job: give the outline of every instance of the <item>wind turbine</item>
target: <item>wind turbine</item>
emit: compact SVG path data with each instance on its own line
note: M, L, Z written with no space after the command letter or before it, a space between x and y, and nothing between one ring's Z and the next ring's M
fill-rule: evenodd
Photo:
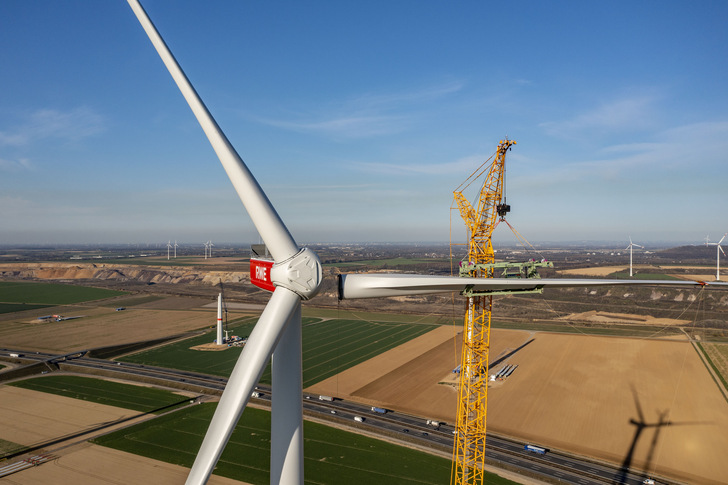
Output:
M273 263L265 265L251 262L251 280L253 276L273 292L249 338L230 376L187 480L186 484L204 484L210 476L268 361L272 356L271 483L303 484L302 366L301 361L301 301L313 298L320 290L322 279L322 268L319 258L311 249L299 247L257 181L232 146L203 103L150 20L138 0L127 0L201 126L273 259ZM602 285L649 284L705 285L706 283L679 281L584 280L552 279L519 280L491 278L464 278L453 276L412 275L354 274L339 276L339 298L344 299L459 292L469 289L478 291Z
M212 248L214 245L210 239L207 244L208 244L209 257L211 258L212 256Z
M174 246L174 259L176 259L176 253L178 245L176 239L173 248Z
M721 245L721 244L728 234L727 232L717 243L709 243L706 236L706 246L715 245L717 246L716 253L716 281L720 281L720 253L726 254Z
M167 258L169 261L170 257L170 250L172 246L171 245L171 241L172 240L168 241L167 247L168 251L168 256Z
M633 248L634 246L645 249L644 248L644 246L641 246L633 243L630 235L629 239L630 243L626 249L629 249L630 253L630 271L629 276L632 277L633 275L633 265L632 267L633 259Z

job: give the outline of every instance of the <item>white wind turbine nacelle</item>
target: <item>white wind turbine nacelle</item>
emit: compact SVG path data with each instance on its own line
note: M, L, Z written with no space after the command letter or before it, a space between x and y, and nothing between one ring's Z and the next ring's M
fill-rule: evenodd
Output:
M197 94L138 1L127 0L204 131L274 261L257 266L255 273L251 263L251 279L257 277L261 286L273 291L270 299L253 330L231 374L187 480L186 484L204 484L211 474L270 358L273 362L272 379L271 483L303 484L303 455L301 337L301 301L314 297L321 287L322 269L318 256L308 248L299 248L267 197L247 167L231 145ZM497 290L596 285L644 284L676 285L705 284L696 282L601 280L546 280L480 279L443 276L354 274L339 276L339 298L365 298L463 291L471 288L477 290Z

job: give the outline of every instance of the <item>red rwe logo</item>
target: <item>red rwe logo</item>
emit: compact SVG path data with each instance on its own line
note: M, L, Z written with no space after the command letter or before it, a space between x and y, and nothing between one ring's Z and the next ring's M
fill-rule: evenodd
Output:
M274 263L273 261L250 258L250 273L251 283L258 287L268 291L274 291L275 287L271 280L270 271Z

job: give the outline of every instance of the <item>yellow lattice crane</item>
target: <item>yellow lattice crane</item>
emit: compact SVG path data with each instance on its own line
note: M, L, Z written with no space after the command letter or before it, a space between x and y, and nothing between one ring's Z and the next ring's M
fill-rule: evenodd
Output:
M484 476L487 402L488 368L492 303L492 294L466 293L466 309L465 313L456 430L451 477L451 484L482 484ZM454 193L455 202L468 230L467 260L460 263L460 276L479 277L493 277L495 260L491 237L497 223L510 209L504 199L505 161L506 154L516 142L508 139L500 141L493 161L489 167L482 166L467 179ZM460 189L481 177L488 171L480 192L475 208L470 204Z

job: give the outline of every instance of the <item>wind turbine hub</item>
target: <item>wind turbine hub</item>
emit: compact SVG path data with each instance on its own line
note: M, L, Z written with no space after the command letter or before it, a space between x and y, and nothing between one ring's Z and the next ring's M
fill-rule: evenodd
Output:
M322 267L319 258L313 251L308 248L304 248L294 256L284 261L274 264L270 271L271 280L275 286L282 286L296 293L304 300L308 300L315 296L318 292L322 282Z

